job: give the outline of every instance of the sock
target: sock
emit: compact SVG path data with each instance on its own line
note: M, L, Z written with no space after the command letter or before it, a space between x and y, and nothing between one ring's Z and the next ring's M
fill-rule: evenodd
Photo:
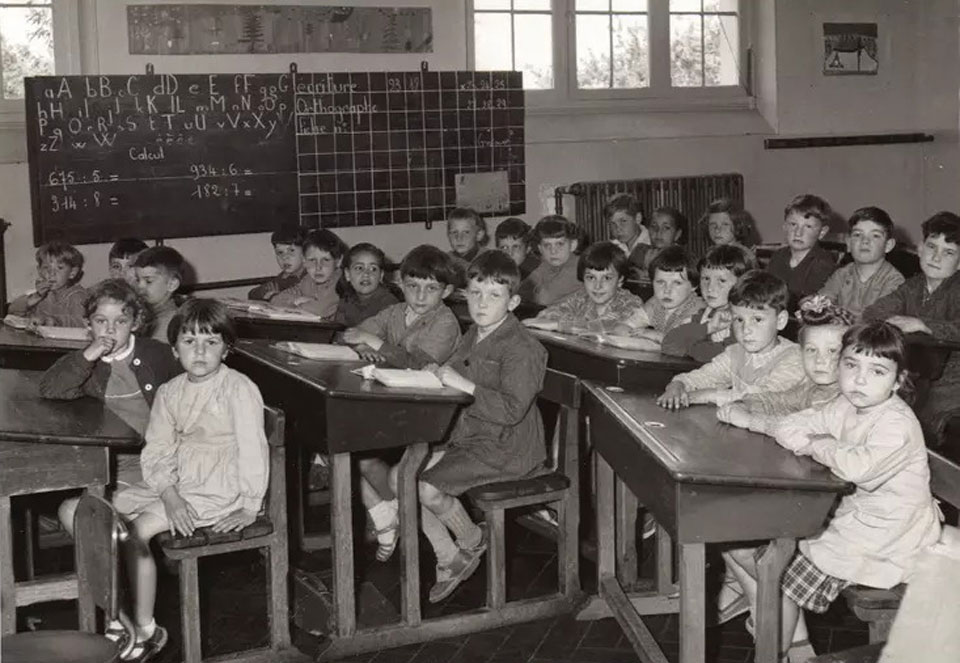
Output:
M453 505L444 513L437 514L438 518L453 532L457 539L457 543L460 548L468 549L476 546L481 542L482 533L480 529L471 519L459 499L453 498Z
M383 500L368 510L376 530L381 531L397 524L398 520L398 499L391 500Z
M137 641L140 642L147 640L154 634L157 626L155 619L152 619L150 623L146 625L137 625L136 628Z
M439 566L446 566L453 560L459 549L450 536L446 526L442 523L434 513L425 507L421 506L422 530L430 542L436 555Z

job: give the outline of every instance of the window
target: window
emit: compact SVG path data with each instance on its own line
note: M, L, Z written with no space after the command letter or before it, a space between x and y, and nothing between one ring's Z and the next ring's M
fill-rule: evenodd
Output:
M22 0L18 2L0 1L0 49L2 56L0 63L0 97L5 101L22 99L24 95L23 77L37 75L50 75L55 73L55 62L53 24L53 6L51 1L40 1Z
M542 93L553 102L566 100L575 105L589 100L645 98L686 99L693 97L713 104L724 98L739 97L747 103L743 82L746 40L740 33L748 23L742 13L747 3L736 0L473 0L470 27L472 34L472 63L475 69L515 69L523 71L525 88ZM527 97L535 106L539 93Z

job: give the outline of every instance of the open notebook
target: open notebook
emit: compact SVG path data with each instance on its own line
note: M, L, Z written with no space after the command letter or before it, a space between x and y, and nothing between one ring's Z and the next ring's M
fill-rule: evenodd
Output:
M29 318L12 314L7 314L3 320L3 323L7 326L17 329L23 330L27 329L31 326Z
M36 328L38 333L44 338L61 340L78 341L87 341L90 339L89 332L86 328L71 327L46 326L42 325Z
M317 360L344 361L357 361L361 358L351 347L342 345L283 341L274 343L274 347L286 352L307 358Z
M444 385L434 373L424 370L398 369L379 368L373 365L368 365L352 371L367 379L373 379L386 386L393 387L430 389L443 389Z

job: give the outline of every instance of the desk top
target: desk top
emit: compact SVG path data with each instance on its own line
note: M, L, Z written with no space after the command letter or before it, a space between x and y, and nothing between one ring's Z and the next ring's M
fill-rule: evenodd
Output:
M949 351L956 350L960 350L960 341L954 341L935 338L931 335L923 333L912 333L904 335L908 345L940 349Z
M351 372L366 362L342 362L313 360L293 355L278 349L271 341L243 339L237 342L232 351L237 354L292 378L329 397L356 400L407 402L425 401L458 404L468 404L473 400L470 395L448 387L441 390L388 387L365 379Z
M48 351L62 354L68 351L85 348L87 343L80 341L74 341L58 339L47 339L29 331L15 329L6 325L0 324L0 351Z
M657 406L653 392L627 393L610 391L601 385L587 381L583 385L587 395L597 400L669 474L677 482L751 487L788 488L819 491L847 492L847 484L833 475L827 468L807 457L798 457L778 445L769 437L719 422L716 417L716 408L711 406L695 406L679 411L670 411Z
M701 364L688 357L677 357L663 354L659 352L622 349L577 336L544 330L530 329L531 333L546 346L548 350L553 346L564 348L595 358L608 361L617 364L670 370L674 372L685 372L698 368Z
M39 394L39 382L42 372L10 369L0 369L0 440L6 441L54 443L59 444L139 448L142 440L140 436L117 416L105 408L104 404L92 398L83 398L72 401L54 401L42 399Z

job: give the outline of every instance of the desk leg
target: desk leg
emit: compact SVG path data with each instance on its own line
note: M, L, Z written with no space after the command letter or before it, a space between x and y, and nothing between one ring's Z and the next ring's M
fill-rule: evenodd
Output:
M337 453L332 456L331 487L331 525L333 540L333 573L334 595L337 618L337 636L342 637L350 637L356 632L356 613L354 585L354 561L352 517L351 466L350 453Z
M616 521L617 537L616 542L620 582L629 590L637 585L638 569L636 533L636 524L638 505L637 499L625 483L618 477L616 481Z
M680 544L680 663L704 663L705 657L705 545L702 543Z
M593 457L595 469L596 513L597 559L598 586L606 576L616 578L616 553L615 540L616 536L614 492L615 478L613 469L600 454L594 452Z
M419 562L419 540L418 535L419 509L417 485L417 476L429 450L428 443L417 443L407 447L399 464L397 482L397 494L399 505L401 572L402 622L408 626L419 626L421 621Z
M783 572L792 556L795 548L795 540L786 538L779 538L770 543L758 562L758 591L756 623L756 663L773 663L779 660L781 601L780 585Z
M16 627L16 593L13 562L11 507L10 497L3 495L0 499L0 635L14 634Z
M96 633L96 606L93 597L89 591L85 592L80 591L79 574L78 569L78 594L77 598L78 606L78 624L79 630L90 633ZM104 498L105 492L104 486L100 485L95 485L87 487L86 492L93 496Z
M656 588L658 593L662 596L673 594L676 590L673 580L673 542L668 532L663 527L657 524L656 541L657 550L656 557Z

